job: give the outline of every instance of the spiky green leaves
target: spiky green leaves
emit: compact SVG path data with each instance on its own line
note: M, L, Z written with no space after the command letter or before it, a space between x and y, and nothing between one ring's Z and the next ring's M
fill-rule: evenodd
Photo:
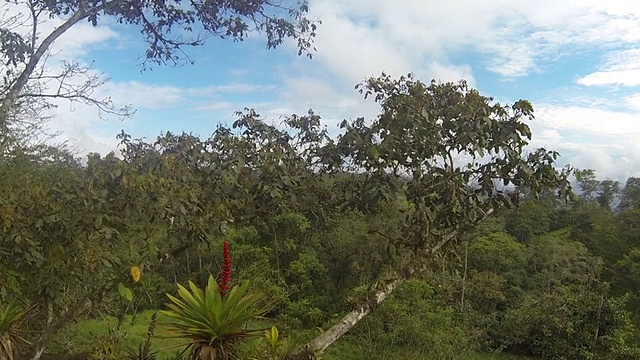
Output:
M17 352L15 345L16 341L19 340L26 342L23 338L18 335L20 331L20 324L24 319L27 312L23 310L18 301L14 300L6 304L0 303L0 359L5 359L12 360Z
M169 309L161 312L177 321L165 324L170 327L169 331L175 337L190 339L189 345L191 349L193 359L225 359L232 358L234 351L234 344L239 340L252 335L258 331L249 327L251 321L259 319L268 309L257 304L263 297L262 293L247 294L249 283L245 281L235 286L223 296L213 276L210 275L206 289L201 289L190 281L188 289L178 283L178 297L167 294L171 303L167 305Z

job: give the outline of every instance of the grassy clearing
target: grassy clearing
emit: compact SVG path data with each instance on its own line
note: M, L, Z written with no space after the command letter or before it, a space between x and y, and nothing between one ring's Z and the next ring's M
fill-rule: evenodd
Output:
M71 326L66 330L58 335L48 350L53 353L87 353L91 351L96 339L109 334L109 330L114 328L117 323L116 318L110 317L104 319L86 320L77 323ZM130 348L135 349L141 344L145 342L150 321L154 311L146 311L138 314L134 318L131 316L127 316L121 327L120 333L123 338L123 346ZM153 348L160 351L158 360L166 360L173 359L176 352L184 347L184 340L166 337L161 326L157 326L152 341ZM158 314L158 322L170 320L161 314Z
M341 360L345 359L362 360L406 360L410 359L439 360L425 357L420 351L414 351L403 348L392 348L380 346L379 348L371 347L363 347L356 344L345 341L341 341L331 346L322 358L324 360ZM460 360L527 360L527 358L504 354L480 353L475 353L459 357Z
M65 353L70 354L91 352L96 339L109 334L109 329L113 329L117 323L116 318L105 318L107 319L85 320L77 323L58 335L53 344L49 348L49 352L56 354ZM407 349L391 349L387 348L373 349L369 348L364 349L357 345L346 341L342 341L333 345L323 357L324 360L362 359L367 360L392 360L421 359L420 355ZM146 336L153 311L145 311L136 315L134 319L130 316L126 318L121 327L121 333L124 337L123 346L131 348L136 348L146 340ZM152 339L153 348L159 351L158 360L173 360L177 351L184 348L184 340L163 337L163 327L158 326ZM502 354L486 354L479 353L466 356L460 360L525 360L525 358ZM168 318L158 313L158 322L168 321ZM371 356L373 352L375 356Z
M466 360L524 360L528 358L523 357L506 354L501 354L481 353L476 353L478 354L473 354L468 356L463 359Z

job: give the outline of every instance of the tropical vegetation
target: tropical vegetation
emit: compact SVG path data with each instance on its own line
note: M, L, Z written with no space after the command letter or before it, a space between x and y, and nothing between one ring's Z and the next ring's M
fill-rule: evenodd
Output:
M379 106L378 117L343 120L333 132L315 111L290 115L277 124L249 108L239 111L231 125L219 125L210 137L165 132L150 142L121 131L118 152L79 156L66 147L40 141L51 96L93 104L103 111L127 117L131 111L90 96L99 79L71 94L36 93L44 79L37 77L53 42L81 20L96 24L106 17L140 28L148 44L144 65L184 61L183 47L200 45L201 39L172 38L174 33L190 34L195 22L215 36L240 40L261 29L270 48L288 39L297 40L299 53L311 55L317 22L307 19L308 6L304 0L289 7L268 0L215 2L107 1L30 1L33 16L64 17L65 21L41 41L3 28L1 54L6 68L0 107L0 359L319 359L520 359L640 359L640 292L640 179L631 176L624 185L610 179L599 180L593 170L557 166L559 152L531 146L534 107L528 100L501 104L465 83L424 82L412 75L394 77L384 74L364 80L355 89ZM80 64L69 64L64 73L87 74ZM269 10L283 16L267 16Z

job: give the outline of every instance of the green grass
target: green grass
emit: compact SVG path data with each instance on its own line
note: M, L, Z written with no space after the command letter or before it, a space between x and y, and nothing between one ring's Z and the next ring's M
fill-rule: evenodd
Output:
M354 360L422 360L439 360L425 357L419 352L413 351L409 349L397 348L391 348L384 346L374 349L368 347L364 349L356 344L346 342L342 341L334 344L328 349L326 354L321 358L324 360L341 360L345 359ZM507 354L479 353L473 353L459 358L461 360L527 360L527 358L515 356Z
M524 360L528 358L523 357L506 354L479 353L478 353L467 356L463 359L466 360Z
M53 344L49 348L49 352L56 353L87 353L91 351L97 337L107 335L110 329L114 328L118 322L114 317L109 317L104 319L86 320L78 322L59 334L54 340ZM132 324L132 316L127 316L121 327L120 332L124 337L123 341L123 345L130 348L135 349L141 344L145 342L150 321L154 311L145 311L136 315ZM165 360L172 359L177 350L181 350L185 341L181 339L169 338L163 337L163 331L162 326L156 326L155 334L151 341L152 345L155 350L161 350L157 360ZM158 323L169 320L166 316L158 313Z
M49 348L49 353L90 353L97 337L107 335L110 329L114 327L117 322L115 318L108 318L104 319L86 320L78 322L59 334ZM391 349L383 347L376 349L367 348L366 351L356 344L345 341L339 341L331 346L322 358L324 360L356 360L360 359L373 360L393 360L420 359L419 355L408 349ZM146 336L153 311L146 311L136 315L132 325L132 317L128 316L122 324L121 333L126 334L123 343L125 347L136 348L146 340ZM156 329L152 344L155 350L160 350L158 360L173 360L177 350L183 350L184 340L162 337L163 333L161 325ZM525 360L526 358L513 356L505 354L497 354L475 353L462 358L461 360ZM158 322L170 320L165 316L158 314ZM364 355L364 353L372 354L372 349L376 356Z

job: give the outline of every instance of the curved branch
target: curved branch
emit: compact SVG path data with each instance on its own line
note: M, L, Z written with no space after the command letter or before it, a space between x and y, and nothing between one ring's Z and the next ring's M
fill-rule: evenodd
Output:
M370 295L365 303L349 313L345 316L336 324L307 344L299 353L294 356L295 359L315 359L317 355L321 354L332 344L351 329L361 320L370 313L389 296L389 295L406 281L417 275L428 263L431 258L444 246L459 235L463 229L458 229L443 237L441 241L434 246L428 249L424 249L404 268L396 278L384 284L382 288ZM491 215L495 210L489 208L484 214L477 218L475 224L483 221Z
M91 15L83 10L85 9L79 9L66 21L62 25L58 27L46 37L31 57L25 68L10 89L5 98L0 106L0 131L5 131L7 126L7 118L11 108L13 107L18 96L26 85L30 77L35 70L39 62L56 40L78 22Z

